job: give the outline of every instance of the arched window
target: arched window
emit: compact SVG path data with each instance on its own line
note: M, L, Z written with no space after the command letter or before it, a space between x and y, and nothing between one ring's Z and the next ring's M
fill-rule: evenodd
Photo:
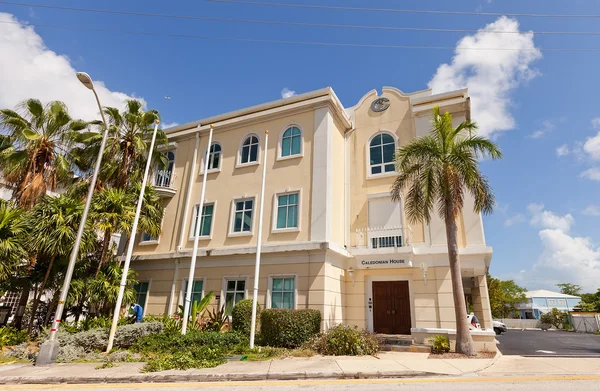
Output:
M302 136L301 131L297 126L292 126L287 129L283 134L281 142L281 157L284 157L296 155L300 155L302 151L301 150L301 146Z
M395 143L394 139L390 134L382 133L375 136L371 141L369 146L370 162L370 175L376 175L395 171L394 159Z
M208 158L209 159L208 166L208 170L216 170L220 169L221 157L221 152L222 150L220 144L216 143L211 144L210 152Z
M258 137L254 135L251 135L245 139L242 146L240 153L240 164L246 164L256 162L258 161L258 157L259 141Z

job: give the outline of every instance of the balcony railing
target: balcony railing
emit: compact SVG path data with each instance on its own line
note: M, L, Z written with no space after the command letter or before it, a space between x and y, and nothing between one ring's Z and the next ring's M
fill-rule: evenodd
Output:
M153 177L153 184L159 196L164 197L173 197L176 192L175 184L175 180L176 176L172 171L162 170L155 173Z
M161 187L174 189L175 175L173 172L165 170L161 170L157 172L156 173L154 177L154 186L157 187Z
M368 248L372 249L385 248L398 248L408 246L412 243L412 231L410 227L405 228L401 227L370 227L370 228L356 229L356 248Z

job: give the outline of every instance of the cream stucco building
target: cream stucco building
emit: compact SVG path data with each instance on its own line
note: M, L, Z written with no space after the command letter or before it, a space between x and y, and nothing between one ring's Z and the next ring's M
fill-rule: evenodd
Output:
M456 124L469 117L469 98L467 89L434 95L428 90L407 94L395 88L384 87L380 96L375 89L369 92L353 107L344 108L331 87L181 125L167 130L169 145L165 151L170 161L168 170L155 174L154 183L164 199L165 215L161 237L157 238L142 234L138 237L132 266L139 274L138 298L147 314L173 314L183 302L193 244L193 226L198 220L198 209L203 175L207 175L205 206L202 210L200 248L193 288L195 300L212 290L216 295L215 306L251 297L263 155L267 154L262 260L259 284L259 303L266 308L313 308L322 311L324 329L339 322L356 325L378 333L424 335L443 332L456 327L443 221L436 214L430 224L411 224L405 217L402 203L392 203L389 193L394 177L393 153L396 148L429 131L431 110L435 105L452 113ZM458 221L460 254L465 291L483 328L492 329L485 274L490 264L492 249L486 245L481 215L473 212L473 200L467 196L464 210ZM215 129L209 155L209 171L202 172L208 148L208 130L211 123ZM265 130L269 132L268 146L264 148Z

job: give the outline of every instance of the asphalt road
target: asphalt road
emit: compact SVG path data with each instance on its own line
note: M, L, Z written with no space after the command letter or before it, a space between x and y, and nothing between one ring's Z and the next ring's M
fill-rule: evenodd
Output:
M3 390L48 390L77 391L92 390L96 389L106 391L161 391L170 390L193 391L201 390L212 391L361 391L367 390L372 391L421 390L436 391L462 391L474 389L483 389L487 391L514 391L555 390L568 391L591 390L597 389L600 377L589 378L585 381L578 378L568 379L548 377L524 378L499 378L495 379L480 377L482 378L436 378L395 380L391 379L379 380L344 380L340 381L332 380L273 382L221 383L128 384L111 386L106 384L60 385L20 385L0 387Z
M559 331L507 330L509 331L496 337L499 342L498 349L505 355L538 356L552 356L556 355L565 356L591 356L600 357L600 335Z

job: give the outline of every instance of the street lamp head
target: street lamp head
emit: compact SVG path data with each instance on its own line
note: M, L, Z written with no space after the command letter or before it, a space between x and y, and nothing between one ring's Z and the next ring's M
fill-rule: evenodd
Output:
M82 72L77 72L76 75L80 82L89 89L93 91L94 87L93 82L91 78L88 73Z

